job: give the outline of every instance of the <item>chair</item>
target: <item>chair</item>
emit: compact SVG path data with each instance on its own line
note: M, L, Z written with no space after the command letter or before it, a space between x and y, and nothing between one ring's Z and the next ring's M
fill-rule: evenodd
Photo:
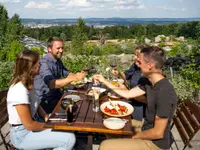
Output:
M182 140L184 144L183 150L184 150L187 146L192 147L190 143L190 142L195 135L200 129L200 107L196 104L195 104L190 101L186 101L178 106L177 110L173 118L173 123L171 127L171 130L174 125L175 125ZM174 141L177 149L179 149L177 145L176 141Z
M13 150L17 149L15 148L10 144L10 140L7 141L6 139L8 136L10 132L6 133L5 136L2 132L2 129L4 125L8 122L7 106L6 100L7 92L7 90L3 90L5 91L0 91L0 136L2 140L2 143L0 143L1 146L3 144L5 146L6 150Z

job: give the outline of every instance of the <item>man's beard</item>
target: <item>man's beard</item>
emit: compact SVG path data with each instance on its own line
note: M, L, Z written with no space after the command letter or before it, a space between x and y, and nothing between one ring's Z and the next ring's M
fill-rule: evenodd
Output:
M56 53L58 54L53 54L53 57L58 60L59 59L61 59L62 55L61 53Z

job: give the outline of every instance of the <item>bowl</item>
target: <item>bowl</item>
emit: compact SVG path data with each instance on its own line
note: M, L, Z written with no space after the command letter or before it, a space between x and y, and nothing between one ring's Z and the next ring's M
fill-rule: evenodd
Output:
M125 120L124 122L123 120L119 118L111 117L112 118L108 118L103 121L104 126L109 129L116 130L118 130L124 128L125 124Z

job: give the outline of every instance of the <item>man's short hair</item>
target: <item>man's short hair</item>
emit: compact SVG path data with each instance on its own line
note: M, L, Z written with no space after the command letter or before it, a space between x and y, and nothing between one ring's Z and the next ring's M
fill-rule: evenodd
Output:
M135 47L135 51L136 49L141 50L146 47L148 46L146 45L138 45Z
M145 58L145 60L146 58L148 62L149 61L151 60L155 62L155 68L158 69L162 69L164 65L166 60L166 56L164 50L156 46L149 46L151 47L146 47L141 50L141 53L143 53Z
M59 37L50 37L47 42L47 48L52 48L53 44L54 41L58 41L63 42L63 40Z

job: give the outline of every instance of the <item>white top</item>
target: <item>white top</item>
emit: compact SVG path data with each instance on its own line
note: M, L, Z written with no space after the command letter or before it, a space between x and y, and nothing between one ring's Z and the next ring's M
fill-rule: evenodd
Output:
M30 108L32 117L34 116L36 112L39 105L39 101L36 100L33 95L35 95L34 92L34 90L30 91L20 82L18 82L18 83L13 86L13 85L9 88L7 96L7 107L9 119L9 123L12 124L22 124L22 123L18 114L16 110L15 105L24 104L30 105Z

